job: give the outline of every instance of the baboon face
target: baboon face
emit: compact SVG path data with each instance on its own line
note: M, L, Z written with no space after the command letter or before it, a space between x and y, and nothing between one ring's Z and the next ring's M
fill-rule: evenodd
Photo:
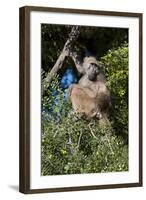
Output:
M97 76L100 72L100 68L98 63L97 62L96 58L91 56L89 57L85 57L84 61L84 65L85 73L86 74L88 79L91 81L95 81Z
M92 63L92 62L88 64L86 69L86 73L89 80L92 81L96 80L97 75L101 72L100 71L99 67L96 63Z

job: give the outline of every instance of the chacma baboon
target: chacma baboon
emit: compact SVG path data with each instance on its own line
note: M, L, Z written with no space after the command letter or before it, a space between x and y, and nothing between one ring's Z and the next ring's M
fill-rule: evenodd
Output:
M91 57L85 57L83 64L84 72L84 73L80 80L78 84L74 84L70 86L69 90L69 94L72 104L73 108L75 112L84 114L87 118L91 118L95 117L99 119L101 119L107 117L108 111L110 104L110 93L106 86L106 80L101 68L95 58L90 56Z

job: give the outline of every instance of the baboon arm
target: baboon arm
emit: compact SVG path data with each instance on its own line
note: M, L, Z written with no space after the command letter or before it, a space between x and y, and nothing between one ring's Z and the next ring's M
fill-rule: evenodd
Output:
M83 63L79 56L78 56L76 52L70 52L70 55L69 55L72 59L74 62L77 69L79 73L84 74L85 72L84 73Z

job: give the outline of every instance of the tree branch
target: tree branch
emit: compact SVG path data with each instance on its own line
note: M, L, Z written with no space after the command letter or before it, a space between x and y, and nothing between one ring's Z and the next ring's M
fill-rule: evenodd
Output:
M65 44L63 49L53 68L52 68L50 72L47 76L46 78L46 82L50 83L52 79L57 73L61 68L65 59L65 57L70 55L70 52L74 43L77 39L79 35L80 31L79 32L79 28L78 26L74 26L72 29L70 35L69 33L69 37Z

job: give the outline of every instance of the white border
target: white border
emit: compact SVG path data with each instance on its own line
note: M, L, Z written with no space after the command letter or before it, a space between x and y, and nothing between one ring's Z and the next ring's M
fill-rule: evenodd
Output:
M112 184L131 183L135 183L139 181L139 87L139 42L139 22L138 18L124 17L104 16L96 15L74 14L52 13L43 12L39 12L33 11L31 14L31 21L30 25L31 29L30 46L31 48L30 53L31 61L30 68L31 74L30 78L31 82L31 88L30 92L31 98L31 112L30 120L31 118L30 139L30 154L31 152L30 161L30 189L56 188L61 187L85 186L90 185L101 185ZM129 172L103 173L92 174L70 175L48 176L41 176L41 156L41 117L40 113L41 107L41 93L40 95L41 87L40 89L41 83L40 75L41 63L41 29L41 23L56 24L84 25L93 26L110 27L129 28Z

